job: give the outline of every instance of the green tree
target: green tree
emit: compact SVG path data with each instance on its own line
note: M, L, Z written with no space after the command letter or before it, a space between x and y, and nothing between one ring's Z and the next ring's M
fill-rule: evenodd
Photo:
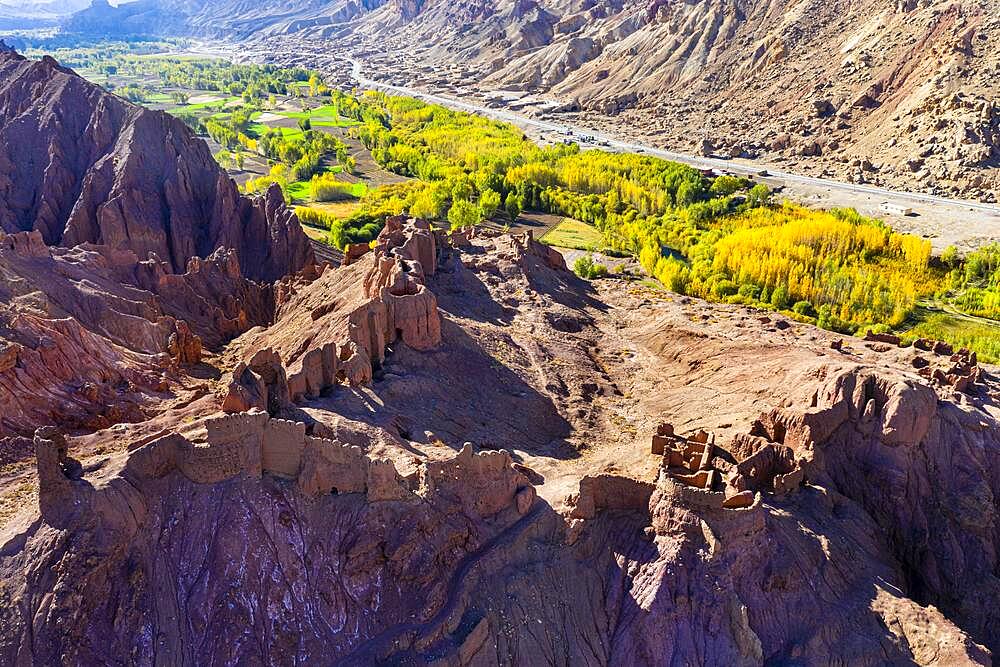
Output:
M773 307L778 310L784 310L788 308L790 303L790 299L789 292L786 286L780 284L772 293L770 302Z
M479 201L479 205L484 218L491 218L500 207L501 199L501 195L497 192L491 189L486 189L480 194Z
M440 211L431 193L424 192L417 196L413 204L410 207L409 214L417 218L429 220L437 219L440 215Z
M747 196L746 205L750 208L755 208L765 206L770 203L771 191L765 184L761 183L751 188Z
M715 178L710 186L709 191L713 196L722 197L728 196L745 189L751 185L749 179L728 175L722 175Z
M510 192L507 197L505 204L505 209L510 218L512 223L516 222L522 211L522 207L520 199L515 192Z
M453 203L451 208L448 213L448 219L452 229L458 229L479 224L482 220L482 213L479 207L465 200L457 199Z
M958 250L954 245L950 245L942 252L941 259L942 264L951 269L955 268L958 264Z
M702 190L701 185L691 181L684 181L679 187L677 191L676 200L677 205L681 207L687 207L697 202L701 198Z
M573 269L576 274L582 278L589 280L606 277L608 273L607 266L597 263L595 263L592 254L588 254L580 257L575 261Z
M473 184L466 178L459 178L454 183L452 187L452 197L456 200L471 200L474 192Z

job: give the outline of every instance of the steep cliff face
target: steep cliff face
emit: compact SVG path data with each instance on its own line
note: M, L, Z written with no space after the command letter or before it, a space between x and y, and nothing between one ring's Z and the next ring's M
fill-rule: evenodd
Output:
M190 258L206 257L221 246L235 250L246 278L271 282L312 262L311 249L295 218L275 193L256 202L241 196L235 185L213 159L207 147L180 122L167 115L141 109L107 93L49 59L31 61L9 52L0 56L0 229L6 232L39 231L46 244L69 246L91 243L133 252L144 260L152 252L175 272L183 272Z
M0 54L0 351L0 437L29 433L40 425L57 424L74 432L145 419L151 406L178 387L178 366L199 363L202 347L216 351L227 341L253 327L272 323L281 290L276 281L314 267L311 246L277 188L257 199L243 197L200 141L181 123L164 114L147 112L107 93L50 60L35 62L7 52Z

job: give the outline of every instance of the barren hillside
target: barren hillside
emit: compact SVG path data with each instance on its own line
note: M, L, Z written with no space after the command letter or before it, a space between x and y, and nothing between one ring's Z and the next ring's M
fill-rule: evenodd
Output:
M991 0L877 0L702 0L686 3L628 0L604 3L577 0L420 2L286 1L265 11L236 2L209 3L144 0L128 13L146 5L185 19L185 32L237 39L266 40L269 54L294 56L299 40L316 40L344 53L363 53L385 77L407 80L415 77L472 91L516 90L540 95L584 112L584 121L678 150L789 162L802 170L853 181L996 201L1000 160L1000 106L998 99L1000 20ZM104 26L110 30L121 21L118 14Z

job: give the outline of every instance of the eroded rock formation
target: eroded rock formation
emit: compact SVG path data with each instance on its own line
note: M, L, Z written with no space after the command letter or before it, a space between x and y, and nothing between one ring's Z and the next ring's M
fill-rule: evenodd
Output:
M296 284L315 277L311 247L277 188L256 199L245 198L212 158L205 144L175 118L136 107L89 83L49 59L33 62L6 50L0 53L0 410L0 436L28 436L37 426L56 423L72 431L100 429L116 423L142 421L178 382L177 368L199 363L203 349L215 350L249 328L272 324L277 308Z
M195 137L182 122L164 113L144 110L106 92L48 58L38 61L27 60L12 52L0 52L0 230L5 232L38 231L46 244L70 247L90 243L132 252L142 260L153 252L175 273L183 272L192 258L204 258L221 247L236 252L246 278L271 282L312 263L312 250L293 213L285 206L279 190L273 188L263 199L251 200L240 195L235 184L213 159L206 144Z
M435 273L438 259L436 236L426 221L391 217L372 250L350 265L326 272L283 305L273 326L265 330L252 332L235 344L244 351L244 360L233 372L226 401L228 411L272 405L266 397L276 392L296 400L316 397L325 390L343 382L357 386L370 381L376 369L385 361L386 348L398 342L417 350L429 350L441 342L441 323L435 295L426 287L426 279ZM277 385L282 385L263 393L261 388Z

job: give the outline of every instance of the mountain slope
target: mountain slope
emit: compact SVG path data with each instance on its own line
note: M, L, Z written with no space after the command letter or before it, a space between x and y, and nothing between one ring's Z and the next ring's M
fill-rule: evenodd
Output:
M811 173L827 172L842 179L995 200L1000 187L1000 111L996 86L1000 56L993 46L1000 38L1000 19L991 0L901 0L893 4L872 0L703 0L678 4L656 0L619 0L602 4L583 0L365 0L285 0L263 9L243 0L203 1L141 0L176 20L146 23L174 30L181 15L185 33L261 41L259 52L293 61L302 39L365 55L389 77L429 74L465 89L520 90L573 105L599 116L626 114L616 125L665 147L732 156L792 161ZM103 29L114 29L117 20L107 20ZM441 77L442 66L451 66L448 77Z
M234 183L213 159L207 146L182 123L169 115L136 107L92 85L50 59L31 61L9 52L0 55L0 231L39 231L46 244L72 246L87 242L130 250L143 259L152 251L174 271L183 271L191 258L206 257L221 246L236 251L247 278L272 281L311 262L311 249L294 216L283 207L257 205L240 195Z
M198 364L203 346L211 351L249 328L272 322L281 289L273 283L314 265L310 244L277 188L257 200L243 197L200 140L181 121L131 105L47 59L32 62L10 51L0 53L0 463L4 462L7 436L30 434L39 423L57 424L77 432L140 419L167 394L177 397L190 393L176 375L179 364Z
M645 0L602 4L545 0L538 2L462 3L425 2L413 14L392 2L349 24L299 29L296 33L340 40L369 48L384 72L427 70L420 63L453 63L465 70L456 83L488 90L520 89L605 114L628 114L608 127L635 128L639 135L672 148L736 156L790 159L807 167L827 168L844 180L891 184L917 190L960 191L973 198L994 199L1000 186L1000 112L996 86L1000 56L991 45L1000 40L1000 22L993 3L982 0L886 4L853 0L702 0L686 4Z
M36 485L38 491L0 529L0 659L5 663L278 664L523 665L800 664L818 656L843 664L988 665L998 636L996 504L1000 450L996 377L978 370L963 394L914 372L916 361L947 368L950 355L844 338L744 308L669 298L631 283L586 284L526 235L436 236L409 222L380 236L378 248L351 265L329 270L285 304L282 319L235 340L227 378L261 410L220 414L219 396L166 409L146 422L67 441L55 428L35 433L36 464L1 488ZM346 332L364 355L392 348L362 387L344 387L333 378L362 368L321 352ZM424 317L440 320L439 338L418 349L383 336L400 326L422 329L400 304L418 296ZM398 278L418 289L392 294L380 284ZM395 312L390 318L370 297L381 291ZM696 452L700 461L688 462L676 446ZM693 437L675 437L665 419Z

